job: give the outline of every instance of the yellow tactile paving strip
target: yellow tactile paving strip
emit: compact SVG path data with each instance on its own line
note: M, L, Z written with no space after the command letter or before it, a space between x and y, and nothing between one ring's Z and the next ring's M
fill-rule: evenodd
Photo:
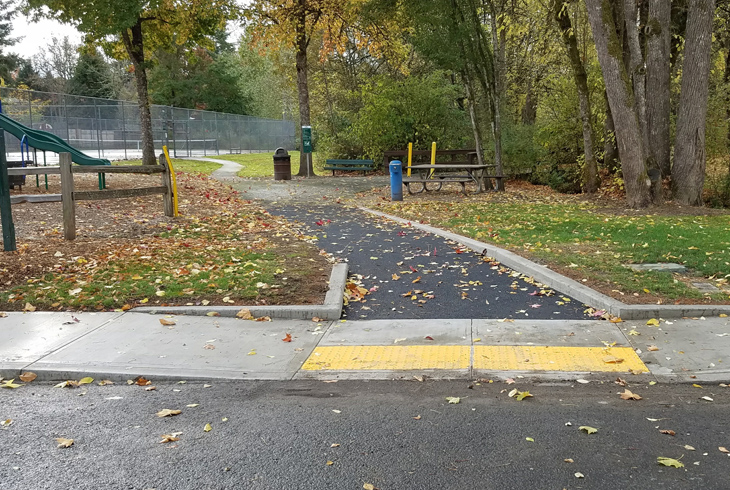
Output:
M626 347L577 347L555 346L474 346L474 369L491 370L549 371L626 372L650 372L632 348Z
M316 348L302 367L303 370L404 370L429 369L468 369L470 365L471 346L325 346Z
M631 347L611 347L519 346L486 346L474 346L473 368L480 370L505 371L551 371L574 372L650 372ZM317 347L301 368L307 371L330 370L342 371L349 370L376 370L469 369L471 362L471 346L329 346Z

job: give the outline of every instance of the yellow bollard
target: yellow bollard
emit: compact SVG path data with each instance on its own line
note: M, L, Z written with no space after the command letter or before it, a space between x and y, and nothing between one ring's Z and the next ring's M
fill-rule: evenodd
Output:
M407 165L408 163L407 172L407 176L410 177L411 175L412 155L413 143L409 143L408 146L408 156Z
M431 161L431 166L435 168L436 162L436 142L432 142ZM434 174L434 170L432 169L429 174L429 178L432 178Z
M176 175L174 171L173 166L170 159L167 146L163 146L163 151L165 155L168 165L170 171L173 190L173 213L175 217L179 216L178 207L178 195L176 179Z

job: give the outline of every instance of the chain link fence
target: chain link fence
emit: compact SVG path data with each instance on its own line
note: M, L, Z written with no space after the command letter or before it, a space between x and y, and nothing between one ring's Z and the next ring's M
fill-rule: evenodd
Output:
M70 145L91 156L112 160L137 159L142 157L142 145L138 104L134 102L0 87L3 114L31 128L50 132L63 139ZM156 105L152 105L151 110L155 150L158 155L166 144L173 158L209 156L231 153L251 153L272 151L279 147L294 149L296 144L295 123L290 121ZM6 150L10 159L20 159L20 141L5 131ZM57 161L57 154L41 155L36 154L34 160L39 163Z

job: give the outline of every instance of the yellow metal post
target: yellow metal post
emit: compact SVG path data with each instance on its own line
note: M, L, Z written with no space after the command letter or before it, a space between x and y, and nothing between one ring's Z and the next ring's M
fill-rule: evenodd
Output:
M171 179L172 183L173 193L173 209L174 215L176 218L179 214L178 209L178 193L177 189L176 176L169 154L167 146L163 146L163 150L167 161Z
M408 155L407 166L408 164L407 171L407 176L410 177L411 175L412 155L413 143L409 143L408 146Z
M432 142L431 161L431 166L435 168L436 160L436 142ZM433 178L434 170L432 169L429 174L429 178Z

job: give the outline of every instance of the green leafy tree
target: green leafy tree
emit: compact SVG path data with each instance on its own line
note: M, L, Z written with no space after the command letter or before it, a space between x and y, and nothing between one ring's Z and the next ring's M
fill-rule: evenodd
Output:
M113 98L115 95L109 66L103 58L96 50L82 52L69 83L69 93L73 95L103 98Z
M86 35L87 41L100 43L110 52L119 57L125 57L133 63L140 114L144 164L156 164L155 160L147 76L147 70L150 66L150 55L156 48L168 48L174 45L200 41L222 28L226 20L234 14L235 0L25 0L25 10L39 16L48 16L73 25Z

